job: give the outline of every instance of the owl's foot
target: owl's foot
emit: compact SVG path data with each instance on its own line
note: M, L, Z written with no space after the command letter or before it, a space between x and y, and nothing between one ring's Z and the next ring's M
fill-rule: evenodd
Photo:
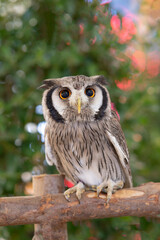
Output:
M112 194L113 193L117 191L119 189L123 188L124 184L124 182L120 180L121 181L114 181L110 179L108 180L106 180L103 182L98 186L97 187L97 196L99 196L100 192L105 192L107 193L107 197L106 204L108 203L111 198Z
M84 191L85 191L85 187L83 183L81 182L79 182L79 183L71 188L67 189L64 193L64 196L68 202L69 201L70 201L69 197L70 199L70 194L75 193L76 193L77 198L79 201L80 203L81 196Z

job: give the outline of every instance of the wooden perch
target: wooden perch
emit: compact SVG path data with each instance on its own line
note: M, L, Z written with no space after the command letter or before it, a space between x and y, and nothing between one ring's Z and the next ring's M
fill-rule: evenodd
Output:
M135 216L140 217L144 216L149 217L158 217L160 214L160 183L153 183L151 182L135 188L129 189L123 189L116 192L112 197L108 205L105 205L105 194L100 194L99 199L94 192L85 192L82 197L80 205L75 196L76 195L71 196L71 201L67 202L62 194L50 194L39 196L18 197L14 197L0 198L0 226L16 225L27 224L40 224L52 222L56 224L72 221L100 218L104 218L126 216Z
M41 239L48 240L66 240L68 239L67 232L67 224L63 222L60 222L56 223L55 221L51 221L48 219L49 221L42 221L41 223L37 224L34 225L35 232L32 240L43 240ZM55 194L64 192L65 188L64 187L64 176L62 175L41 175L37 176L33 176L33 185L34 195L37 196L45 195L50 194Z

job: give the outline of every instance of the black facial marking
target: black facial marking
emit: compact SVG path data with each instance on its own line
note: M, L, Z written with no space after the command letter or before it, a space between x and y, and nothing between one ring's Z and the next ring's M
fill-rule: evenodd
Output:
M54 107L52 103L52 94L56 88L57 87L50 89L48 93L47 94L46 99L46 103L50 113L51 117L57 122L64 123L65 121L64 119L58 112Z
M98 120L100 120L104 117L106 108L107 108L108 101L107 94L104 88L99 85L97 85L101 90L102 91L103 99L102 105L99 110L95 115L95 119Z

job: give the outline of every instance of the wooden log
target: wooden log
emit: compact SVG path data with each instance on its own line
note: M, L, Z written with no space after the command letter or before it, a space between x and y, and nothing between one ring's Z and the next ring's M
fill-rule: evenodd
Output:
M33 179L33 185L34 195L37 196L45 196L49 194L63 193L65 189L64 188L64 176L62 175L48 175L44 174L42 175L34 176ZM67 224L63 222L59 222L58 224L51 220L46 222L45 221L39 224L35 224L34 229L35 227L35 232L34 236L32 240L66 240L68 239L67 234Z
M160 217L160 183L148 183L141 186L129 189L125 189L119 190L114 194L113 194L109 204L105 204L106 198L105 194L100 194L99 199L94 192L85 192L82 197L81 203L78 202L74 193L71 197L71 201L67 202L63 195L64 194L49 194L41 196L21 197L16 197L0 198L0 226L16 225L27 224L35 224L33 223L42 224L53 222L58 225L61 222L65 222L89 219L101 218L116 217L124 216L151 217Z

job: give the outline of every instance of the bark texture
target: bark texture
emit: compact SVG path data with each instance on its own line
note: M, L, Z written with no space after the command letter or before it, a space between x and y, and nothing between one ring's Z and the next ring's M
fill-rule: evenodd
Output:
M160 217L160 183L154 183L150 182L141 186L127 189L118 190L112 197L108 205L106 205L105 201L106 195L101 193L98 199L95 192L85 192L82 197L80 204L73 193L71 197L70 202L67 202L62 193L60 194L47 194L40 196L14 197L0 198L0 226L16 225L29 224L39 224L44 226L44 230L46 228L45 224L50 223L50 222L56 226L65 222L99 218L104 218L124 216L135 216L140 217L144 216L149 217ZM45 238L48 239L53 239L51 238Z

